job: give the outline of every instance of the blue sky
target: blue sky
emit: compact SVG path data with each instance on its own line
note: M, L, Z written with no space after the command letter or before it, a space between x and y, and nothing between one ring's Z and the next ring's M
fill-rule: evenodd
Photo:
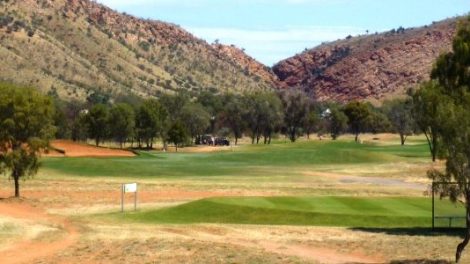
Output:
M372 32L389 30L393 28L421 26L453 16L467 14L470 10L470 0L181 0L177 1L169 0L97 0L114 9L140 17L160 20L177 24L199 37L211 42L218 38L223 44L232 44L245 49L248 54L269 66L279 61L302 51L306 48L311 48L325 41L331 41L351 35L365 34L366 30Z

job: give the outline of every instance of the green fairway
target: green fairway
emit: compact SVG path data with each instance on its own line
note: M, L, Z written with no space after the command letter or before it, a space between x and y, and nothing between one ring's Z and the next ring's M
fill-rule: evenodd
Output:
M157 210L123 214L112 214L111 218L132 222L186 224L191 223L219 223L273 225L301 225L324 226L389 228L398 227L431 227L431 202L429 198L366 198L344 197L251 197L249 198L215 198L199 200L174 207ZM464 211L463 207L454 205L448 201L437 201L444 215L461 215Z
M415 159L423 160L428 158L428 150L423 141L418 144L406 146L380 146L341 141L316 141L291 144L278 141L271 145L247 145L235 148L234 152L194 153L171 153L141 152L140 156L133 158L49 158L43 159L44 168L61 175L79 176L128 177L142 178L147 177L183 177L188 176L192 177L207 176L253 176L270 174L278 168L286 169L299 167L301 168L325 165L374 164L408 161Z

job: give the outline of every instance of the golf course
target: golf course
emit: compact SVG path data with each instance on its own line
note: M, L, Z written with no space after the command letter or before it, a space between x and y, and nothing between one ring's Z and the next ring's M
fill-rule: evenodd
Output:
M21 204L12 203L10 209L16 212L32 206L67 223L42 220L0 218L0 237L9 237L0 243L0 247L7 249L22 241L21 237L32 237L32 243L48 244L53 236L60 240L66 232L78 235L68 248L48 256L48 260L73 262L77 259L95 263L118 257L127 263L139 263L143 260L160 259L164 262L179 263L189 255L194 256L194 263L220 262L251 263L433 263L425 261L438 259L444 262L452 260L452 247L460 238L459 233L448 229L448 219L435 219L436 226L447 228L432 230L432 203L426 171L430 168L443 166L442 162L431 163L427 142L422 136L411 137L405 146L401 146L398 137L390 134L364 135L362 145L349 136L336 140L301 139L296 143L287 143L283 138L277 139L270 145L252 145L243 140L239 146L225 147L194 147L182 149L178 152L138 151L136 156L122 157L68 157L44 156L41 160L42 168L38 175L23 183L23 192L28 201ZM436 216L462 217L465 211L462 205L437 198L435 202ZM133 209L134 198L132 194L124 194L124 213L121 212L121 183L138 183L137 212ZM7 178L1 178L0 195L7 196L11 191ZM455 218L451 227L463 227L463 219ZM443 251L437 252L434 247L443 247ZM119 251L127 252L123 257Z

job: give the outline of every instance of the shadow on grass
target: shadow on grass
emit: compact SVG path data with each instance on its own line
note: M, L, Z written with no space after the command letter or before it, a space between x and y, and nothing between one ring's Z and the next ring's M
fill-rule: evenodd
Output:
M391 261L390 264L448 264L453 263L446 260L433 260L422 259L418 260L401 260Z
M350 230L356 231L360 231L374 233L381 233L389 235L395 235L400 236L404 235L411 236L427 236L431 237L436 236L453 236L463 238L465 233L465 228L441 228L433 230L430 228L421 228L416 228L350 228ZM428 263L428 262L417 262L416 263ZM440 264L442 262L435 262ZM429 262L430 263L434 263L434 262ZM416 262L409 262L414 263Z

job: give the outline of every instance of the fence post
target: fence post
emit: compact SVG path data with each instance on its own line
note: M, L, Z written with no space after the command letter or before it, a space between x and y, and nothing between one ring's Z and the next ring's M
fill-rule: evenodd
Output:
M138 210L137 209L137 197L138 193L136 189L134 200L134 211Z
M435 228L435 184L433 180L432 185L432 189L431 187L432 195L432 229L434 232Z
M124 210L124 184L122 184L121 189L121 211L123 214Z

